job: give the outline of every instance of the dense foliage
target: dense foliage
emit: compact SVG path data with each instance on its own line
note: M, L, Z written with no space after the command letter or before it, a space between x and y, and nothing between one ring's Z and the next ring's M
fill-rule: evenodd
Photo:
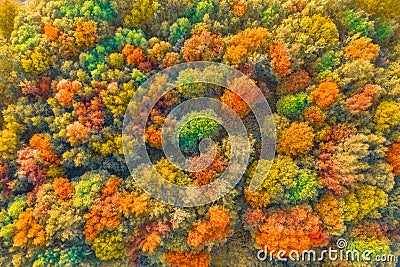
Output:
M346 0L221 0L95 0L32 0L22 4L12 0L0 0L0 107L1 111L0 130L0 266L250 266L257 262L257 251L267 245L270 250L304 250L334 247L338 238L345 238L351 248L368 249L375 253L400 255L400 40L398 0ZM241 71L257 84L267 98L274 113L277 138L277 157L271 163L257 157L260 148L258 138L269 129L255 130L253 114L246 102L230 90L213 85L190 83L198 74L218 79L218 72L200 73L195 69L182 71L177 79L187 83L163 96L149 115L144 137L156 169L168 181L181 185L205 185L217 179L225 170L230 158L230 139L216 121L209 118L189 119L198 114L194 112L176 123L181 126L179 142L184 154L194 159L194 169L211 160L211 165L199 171L182 171L163 157L161 132L168 113L185 100L206 96L215 98L233 109L252 133L252 153L246 174L234 190L216 202L196 208L173 207L153 199L140 189L133 178L151 176L152 166L141 166L131 174L125 164L121 135L125 110L135 92L153 74L176 64L194 61L214 61L229 65ZM262 167L272 166L262 185L254 193L247 189L257 164ZM199 154L198 147L203 137L216 140L216 150ZM240 79L232 81L231 87L246 93L245 85ZM337 262L343 266L353 266L352 262Z

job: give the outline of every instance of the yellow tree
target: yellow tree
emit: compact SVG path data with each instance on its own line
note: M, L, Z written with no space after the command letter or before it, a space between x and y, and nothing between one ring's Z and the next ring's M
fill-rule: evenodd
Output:
M6 109L7 105L13 102L19 95L20 90L14 90L15 88L19 88L19 80L18 73L22 72L20 62L17 55L13 52L11 47L7 44L0 45L0 110ZM0 17L4 14L0 11ZM1 28L1 22L0 25Z
M130 26L137 27L142 25L149 21L155 15L156 11L159 6L158 1L148 0L141 0L139 1L135 1L130 12L126 15L125 19L125 23Z
M360 8L373 15L384 19L395 18L399 16L400 16L400 9L398 8L400 4L399 0L384 0L380 1L368 0L354 0L355 4Z
M13 0L0 0L0 34L2 37L7 39L10 38L12 32L14 27L14 20L20 11L22 7L22 5L19 1Z

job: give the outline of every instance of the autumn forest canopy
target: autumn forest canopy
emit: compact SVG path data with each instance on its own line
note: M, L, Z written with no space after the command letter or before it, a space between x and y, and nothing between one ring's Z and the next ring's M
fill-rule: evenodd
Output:
M0 266L149 266L200 267L251 266L258 263L257 251L267 246L269 250L321 250L335 246L339 238L345 239L350 249L371 251L372 255L400 255L400 4L398 0L221 0L29 0L23 3L15 0L0 0ZM187 187L204 186L218 179L229 166L234 140L213 117L212 109L190 112L177 121L168 120L169 113L183 102L202 97L213 98L233 110L249 132L250 158L245 174L233 190L217 201L198 207L175 207L157 200L142 190L135 180L145 177L150 179L156 170L169 183ZM192 82L199 77L210 80L223 79L222 74L212 66L203 69L191 68L180 71L176 79L183 84L164 94L147 116L138 111L133 116L147 123L142 137L153 164L140 164L129 172L124 154L122 133L125 113L133 96L150 77L172 66L194 61L209 61L225 64L243 73L246 78L231 79L228 89L218 85ZM191 171L181 170L163 154L162 128L165 124L180 127L179 145L184 155L192 160ZM260 127L250 106L236 92L243 94L250 103L259 101L259 96L251 94L247 79L257 85L271 107L276 130ZM276 158L270 161L260 157L261 138L270 136L276 134ZM150 98L163 90L169 81L162 74L146 93ZM257 167L261 169L263 183L255 192L248 189ZM352 260L336 262L327 261L314 264L324 266L356 266ZM213 139L216 145L199 152L201 139ZM284 266L294 266L297 262L286 262ZM373 261L366 266L377 266Z

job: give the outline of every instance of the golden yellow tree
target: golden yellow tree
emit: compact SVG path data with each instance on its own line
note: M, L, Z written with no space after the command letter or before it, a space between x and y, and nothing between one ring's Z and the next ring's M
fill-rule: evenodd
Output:
M20 11L22 7L21 3L19 1L13 0L0 0L0 35L6 39L10 38L12 32L14 28L14 20Z

